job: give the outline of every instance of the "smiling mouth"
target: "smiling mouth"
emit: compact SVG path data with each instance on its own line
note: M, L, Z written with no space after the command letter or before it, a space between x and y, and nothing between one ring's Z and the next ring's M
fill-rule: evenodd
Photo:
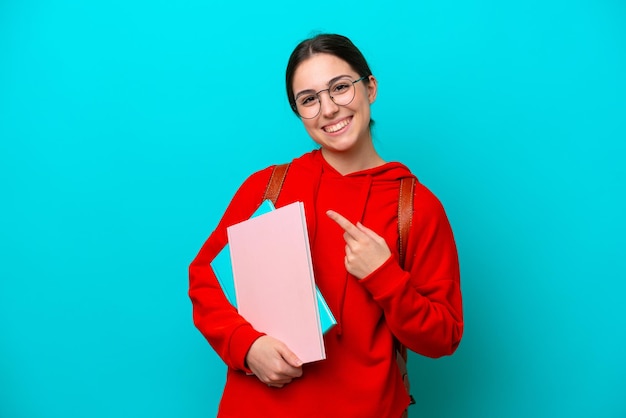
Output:
M352 117L351 117L344 119L332 125L327 125L322 128L325 132L330 133L334 133L340 130L349 125L352 119Z

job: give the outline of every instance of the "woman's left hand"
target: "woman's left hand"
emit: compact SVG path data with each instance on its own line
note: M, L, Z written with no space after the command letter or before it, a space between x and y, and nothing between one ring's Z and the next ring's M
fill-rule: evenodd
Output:
M339 225L344 231L344 238L346 242L345 266L348 272L359 279L363 279L374 271L379 267L391 256L391 252L385 240L379 235L359 222L355 225L336 212L329 210L326 214Z

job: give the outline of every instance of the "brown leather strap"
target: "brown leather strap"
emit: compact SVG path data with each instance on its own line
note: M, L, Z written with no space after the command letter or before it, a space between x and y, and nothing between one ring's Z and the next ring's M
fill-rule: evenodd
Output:
M398 210L399 247L399 261L401 266L404 267L404 265L406 254L406 248L413 212L413 194L415 179L413 178L402 178L400 185L400 192Z
M399 241L398 245L399 251L399 259L400 265L404 268L406 253L406 249L413 213L413 201L415 178L402 178L400 184L400 191L398 207L398 223ZM410 393L410 384L407 366L408 352L406 347L396 340L396 359L405 387L411 399L411 404L416 403L413 397ZM402 416L403 418L408 417L408 410L405 410Z
M276 165L273 170L264 195L263 200L270 200L274 204L275 204L282 187L289 166L288 162L287 164Z

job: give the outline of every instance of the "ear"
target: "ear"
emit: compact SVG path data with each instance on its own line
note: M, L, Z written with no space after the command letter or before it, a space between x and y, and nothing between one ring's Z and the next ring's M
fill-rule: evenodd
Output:
M376 78L372 75L370 75L369 78L369 82L367 85L368 98L371 105L375 100L377 96L377 82Z

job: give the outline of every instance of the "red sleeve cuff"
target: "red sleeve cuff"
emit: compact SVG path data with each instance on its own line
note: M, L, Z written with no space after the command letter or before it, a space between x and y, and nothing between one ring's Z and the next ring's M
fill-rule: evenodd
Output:
M239 370L242 370L247 373L251 373L250 369L247 366L245 360L252 343L265 334L258 332L251 325L247 324L241 326L234 331L231 337L229 348L232 367Z
M405 282L409 280L409 273L403 270L399 265L395 257L392 255L379 267L359 282L377 299L383 298L393 293L397 289L403 289L405 285Z

